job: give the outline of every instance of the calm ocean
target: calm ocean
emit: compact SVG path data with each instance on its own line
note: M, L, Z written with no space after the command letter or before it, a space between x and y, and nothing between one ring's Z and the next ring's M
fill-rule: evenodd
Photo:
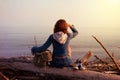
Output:
M5 34L1 33L0 36L0 57L8 57L25 56L30 56L31 54L31 50L30 52L31 47L35 45L34 36L36 36L38 46L39 46L44 43L48 36L48 35L39 34L37 33L38 34L28 33L7 33ZM70 44L72 48L72 58L74 59L84 56L87 51L91 50L94 54L95 55L97 55L99 57L107 57L107 55L105 51L103 49L95 40L95 39L92 38L90 34L90 36L84 36L78 35L77 37L70 41L72 42ZM107 36L107 38L104 36L96 36L103 44L105 47L110 53L114 53L115 57L120 59L120 38L117 36ZM94 57L93 55L92 60ZM51 50L51 47L50 48Z

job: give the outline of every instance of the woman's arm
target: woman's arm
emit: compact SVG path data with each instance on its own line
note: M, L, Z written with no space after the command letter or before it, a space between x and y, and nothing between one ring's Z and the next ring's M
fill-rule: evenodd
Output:
M52 35L50 35L46 42L41 46L37 48L39 49L38 50L39 52L47 50L47 48L51 45L52 41Z
M46 42L42 45L43 46L37 47L35 46L31 48L31 51L33 55L38 52L41 52L47 50L47 48L51 45L52 41L52 36L50 35Z
M73 38L78 35L78 32L74 26L75 25L69 25L70 29L72 30L73 34L70 34L70 38Z

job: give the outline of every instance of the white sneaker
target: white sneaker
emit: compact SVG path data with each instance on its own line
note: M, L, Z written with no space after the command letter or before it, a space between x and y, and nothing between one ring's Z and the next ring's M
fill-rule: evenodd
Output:
M80 66L80 70L85 70L86 68L82 66L81 68Z
M73 68L73 69L78 70L85 70L86 69L81 62L77 63Z
M78 66L76 66L72 68L75 70L79 70Z
M78 67L79 67L80 70L85 70L86 69L82 64L81 62Z

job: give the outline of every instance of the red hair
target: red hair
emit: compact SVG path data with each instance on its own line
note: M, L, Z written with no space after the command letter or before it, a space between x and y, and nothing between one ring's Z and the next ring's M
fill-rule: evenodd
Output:
M63 19L61 19L57 21L54 27L54 33L61 31L64 33L68 33L68 29L67 31L68 27L68 25L66 21Z

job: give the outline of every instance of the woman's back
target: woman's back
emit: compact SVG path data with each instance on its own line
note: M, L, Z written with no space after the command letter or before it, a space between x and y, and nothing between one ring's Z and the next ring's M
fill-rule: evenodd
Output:
M61 19L57 21L54 28L54 33L51 35L49 37L45 43L41 46L34 50L32 51L34 52L38 52L46 50L52 43L53 47L53 53L52 57L53 59L51 65L52 63L52 66L56 67L60 67L69 66L71 64L71 60L68 56L68 48L70 40L75 37L78 33L78 32L74 27L73 25L68 25L70 24L66 23L66 21L62 19ZM74 33L68 33L68 26L72 31Z

